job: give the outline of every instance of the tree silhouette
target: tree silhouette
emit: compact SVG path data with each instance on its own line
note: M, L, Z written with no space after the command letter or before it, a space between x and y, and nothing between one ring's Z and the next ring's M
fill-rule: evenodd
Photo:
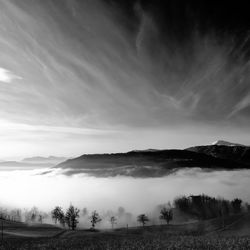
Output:
M34 223L36 219L36 216L38 216L34 213L32 213L31 216L31 222L33 222Z
M231 203L233 210L234 213L240 213L241 212L241 208L242 200L237 198L232 201L231 202Z
M32 222L32 223L36 222L36 221L38 217L39 212L37 207L34 207L32 208L28 211L26 212L25 217L25 221L28 222Z
M218 217L222 218L221 219L222 224L222 228L226 227L225 226L225 217L229 215L230 211L230 202L226 200L222 199L219 199L218 202Z
M180 211L188 215L196 217L201 220L209 219L219 217L223 217L230 214L230 209L231 208L235 207L234 211L239 211L240 209L236 206L240 207L240 204L238 199L234 199L236 200L231 202L220 198L216 198L212 197L202 194L203 195L191 195L187 197L185 196L180 197L175 199L174 202L176 208ZM238 206L237 204L238 201Z
M190 210L190 202L188 198L189 197L183 196L181 197L179 197L175 198L174 202L174 206L180 210L181 211L185 213L188 213Z
M22 211L19 209L14 209L10 211L10 214L11 220L21 222L22 218Z
M51 211L52 219L54 219L55 223L55 224L59 221L60 223L60 220L63 216L64 218L64 213L61 207L57 206Z
M141 214L137 217L137 221L141 223L143 227L145 226L146 222L150 221L149 220L148 218L145 214Z
M169 223L173 218L173 211L171 207L168 208L164 207L163 207L160 212L160 217L158 217L162 220L165 220L167 223L168 225Z
M96 224L100 222L102 220L99 215L96 211L97 210L93 211L91 216L90 217L92 228L93 229L94 229Z
M117 224L117 218L115 216L111 216L110 218L110 222L113 230L115 224Z
M68 227L72 229L73 230L75 230L76 227L79 222L78 220L79 216L80 209L76 208L72 205L71 204L67 211L65 217L65 222L67 223Z
M61 223L61 226L65 227L66 219L64 214L63 211L60 215L59 220L58 218L60 225Z

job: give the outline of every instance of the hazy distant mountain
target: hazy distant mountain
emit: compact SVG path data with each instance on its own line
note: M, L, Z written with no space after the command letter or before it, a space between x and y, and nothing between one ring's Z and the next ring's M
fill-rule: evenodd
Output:
M37 156L35 157L25 158L21 161L24 162L41 163L52 163L57 164L66 160L68 158L64 157L59 157L53 156L45 157Z
M219 141L216 143L211 145L197 146L186 149L187 150L208 155L218 158L222 159L226 159L234 162L243 164L247 166L250 166L250 147L235 143L232 143L223 141Z
M18 168L16 169L21 168L28 168L45 167L51 167L55 165L55 164L45 162L43 163L30 163L26 162L10 161L2 161L4 162L0 162L0 167L7 167Z
M56 168L60 168L64 169L66 174L70 175L79 173L83 173L98 177L123 175L137 177L156 177L165 175L177 169L188 167L188 168L195 167L206 169L233 169L250 168L250 166L240 162L237 162L231 159L221 159L208 153L200 152L196 151L196 147L185 150L149 150L151 151L143 150L136 150L125 153L107 154L101 154L83 155L77 158L68 160L57 165ZM225 151L230 146L223 146ZM210 147L220 147L222 146L213 145Z
M25 168L29 168L48 167L52 167L66 160L68 158L62 157L54 157L56 156L42 157L38 156L36 157L26 158L21 161L4 161L0 162L0 167L3 168L3 167L14 168L18 169L19 168L21 169Z

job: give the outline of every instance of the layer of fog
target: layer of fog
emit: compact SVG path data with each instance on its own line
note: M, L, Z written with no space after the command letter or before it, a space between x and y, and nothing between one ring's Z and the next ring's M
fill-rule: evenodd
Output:
M249 183L250 181L250 170L232 171L220 171L206 172L199 169L182 169L168 176L159 178L136 179L131 177L97 178L84 175L74 175L70 177L60 174L57 169L52 173L48 171L48 174L40 175L43 170L30 170L0 171L0 189L2 190L0 194L0 206L6 206L18 208L29 208L35 206L44 211L50 211L56 205L62 206L65 210L71 203L81 209L87 207L89 211L97 210L101 213L111 210L116 212L118 207L122 206L128 211L134 214L144 213L148 213L153 210L158 205L171 201L177 196L182 195L199 194L203 193L213 196L222 196L227 199L232 199L236 197L240 197L245 201L250 201Z

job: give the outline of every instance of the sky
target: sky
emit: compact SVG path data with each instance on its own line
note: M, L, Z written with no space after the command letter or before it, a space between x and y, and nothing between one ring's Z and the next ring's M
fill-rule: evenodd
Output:
M54 155L70 157L88 153L120 152L136 149L159 148L183 148L194 145L205 144L221 139L250 145L249 129L250 115L250 69L249 54L250 24L248 20L246 1L239 1L231 3L224 1L187 1L173 0L163 1L61 0L0 0L0 160L16 159L38 155L46 156Z

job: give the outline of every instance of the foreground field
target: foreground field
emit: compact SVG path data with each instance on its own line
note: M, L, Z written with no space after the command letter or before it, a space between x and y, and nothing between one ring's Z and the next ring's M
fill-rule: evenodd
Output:
M49 224L28 224L19 222L15 222L3 220L3 238L7 241L11 241L12 239L35 238L48 237L52 237L58 234L62 231L62 229Z
M165 249L175 250L180 249L222 249L236 249L245 250L250 249L250 215L246 214L242 216L229 218L226 228L222 230L218 228L219 220L213 220L197 223L182 225L156 226L151 226L143 228L119 229L115 230L109 230L97 232L92 232L85 230L70 231L48 226L37 226L29 227L20 225L16 232L20 232L29 230L36 231L37 235L41 232L39 237L30 237L28 233L25 237L12 234L11 236L7 233L0 247L1 250L10 250L14 249L27 250L49 250L53 249L58 250L84 249L95 250L103 249L114 250L135 250L146 249L150 250ZM12 225L12 231L14 231L14 226Z
M137 235L124 237L120 237L116 235L106 235L91 237L76 238L36 239L16 240L9 242L5 242L0 248L1 249L18 249L22 250L31 249L37 250L50 249L66 250L77 249L88 249L94 250L100 249L119 250L117 249L126 250L135 249L133 250L147 249L151 250L164 249L237 249L244 250L250 249L250 237L225 237L189 236L173 236L165 234L151 234L147 235Z

